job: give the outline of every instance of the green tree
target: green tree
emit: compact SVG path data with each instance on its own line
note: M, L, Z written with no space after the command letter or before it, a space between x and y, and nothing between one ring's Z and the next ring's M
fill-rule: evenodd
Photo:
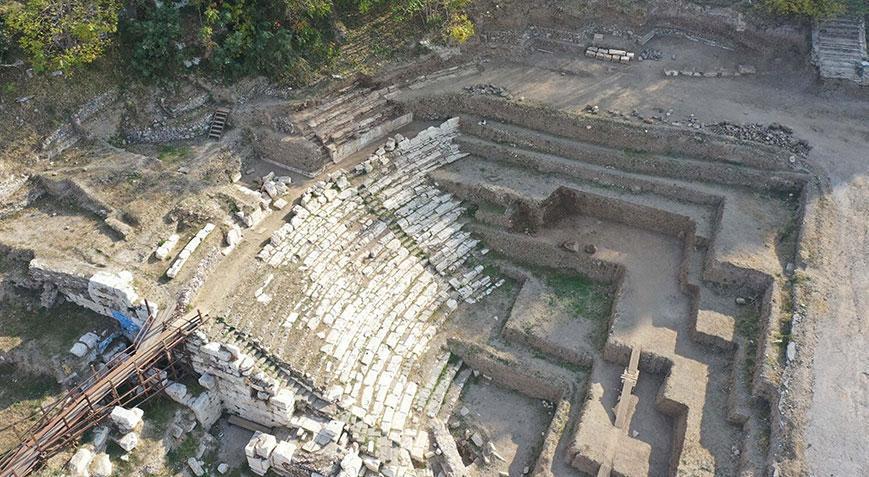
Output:
M288 77L296 66L328 59L333 53L329 20L332 4L331 0L226 0L218 4L205 1L202 7L203 24L199 36L207 58L214 69L228 76L256 73L277 77Z
M77 66L92 62L101 55L117 29L120 4L118 0L27 0L23 2L13 2L7 8L5 21L8 32L17 38L20 46L38 71L57 69L68 71Z
M168 77L177 71L182 61L181 34L181 27L178 9L165 5L157 7L149 3L142 6L143 13L140 18L125 18L121 21L120 36L127 50L132 52L131 68L142 77L151 80Z

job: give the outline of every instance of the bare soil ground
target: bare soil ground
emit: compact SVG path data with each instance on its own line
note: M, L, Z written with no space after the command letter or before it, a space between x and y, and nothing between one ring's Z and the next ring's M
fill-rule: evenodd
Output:
M472 379L464 388L461 398L451 419L460 420L470 429L482 429L506 462L494 459L487 465L476 465L471 468L471 475L488 476L504 471L512 477L523 476L523 471L527 466L533 468L542 441L542 437L552 417L551 410L543 406L542 402L497 385L486 379ZM467 415L461 417L462 407L468 411ZM456 439L465 439L465 435L458 435Z
M869 148L869 130L864 119L869 116L869 91L846 84L819 83L803 59L781 52L767 63L755 63L761 68L757 76L733 78L669 78L662 75L668 63L649 61L625 67L578 58L539 52L509 59L491 58L481 75L432 86L438 89L453 89L476 83L492 83L508 88L515 96L540 101L568 111L581 111L587 104L598 105L603 110L634 111L647 115L673 110L671 117L685 122L692 113L699 122L783 123L813 147L806 159L819 178L823 193L815 205L816 221L806 225L809 245L802 258L808 279L803 285L805 312L802 328L792 339L797 342L798 357L789 370L785 402L780 406L793 430L796 456L805 454L808 472L854 475L869 464L869 439L854 433L843 439L836 429L848 428L855 418L865 420L868 382L864 370L869 362L868 329L860 318L869 291L869 268L866 263L869 234L864 220L869 210L869 184L866 152ZM659 43L666 57L684 58L708 48L682 38ZM742 237L734 236L732 242L738 254ZM720 64L730 67L735 57ZM715 55L703 54L708 63Z

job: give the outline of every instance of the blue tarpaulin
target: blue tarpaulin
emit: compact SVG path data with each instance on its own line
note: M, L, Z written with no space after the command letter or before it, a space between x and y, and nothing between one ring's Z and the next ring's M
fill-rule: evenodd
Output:
M123 335L132 340L138 333L141 327L133 321L133 320L122 313L118 311L112 311L112 317L118 321L120 325Z

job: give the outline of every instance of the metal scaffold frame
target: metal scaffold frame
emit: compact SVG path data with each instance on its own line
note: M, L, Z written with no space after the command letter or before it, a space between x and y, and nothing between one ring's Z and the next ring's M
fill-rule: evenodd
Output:
M29 427L27 431L19 435L20 443L0 457L0 477L24 477L39 469L47 460L80 439L83 434L97 425L110 414L115 406L127 407L140 404L163 390L170 384L169 375L177 379L182 372L180 352L174 350L208 318L198 311L170 323L168 316L158 317L151 313L128 348L116 354L106 365L52 403L24 420L29 421L38 416L37 421ZM20 421L4 426L0 431L15 430Z

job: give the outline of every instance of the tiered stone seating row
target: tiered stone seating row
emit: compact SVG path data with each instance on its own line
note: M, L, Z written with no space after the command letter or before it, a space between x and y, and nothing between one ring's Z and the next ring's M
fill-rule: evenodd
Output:
M430 128L411 140L397 136L357 170L359 176L340 175L307 191L293 210L292 219L277 231L257 256L275 269L297 269L304 278L299 299L283 321L260 329L267 348L283 355L289 363L301 363L306 374L323 377L329 395L337 397L341 406L371 426L375 426L397 443L402 441L411 422L412 408L421 386L410 375L441 325L460 300L473 302L502 283L484 275L482 266L471 267L466 264L478 245L462 228L458 220L464 210L451 195L439 192L425 176L430 170L463 157L452 143L459 122L453 119L436 128ZM312 357L311 348L299 345L297 332L307 336L321 354ZM446 364L438 361L438 376ZM258 293L271 293L265 285Z

